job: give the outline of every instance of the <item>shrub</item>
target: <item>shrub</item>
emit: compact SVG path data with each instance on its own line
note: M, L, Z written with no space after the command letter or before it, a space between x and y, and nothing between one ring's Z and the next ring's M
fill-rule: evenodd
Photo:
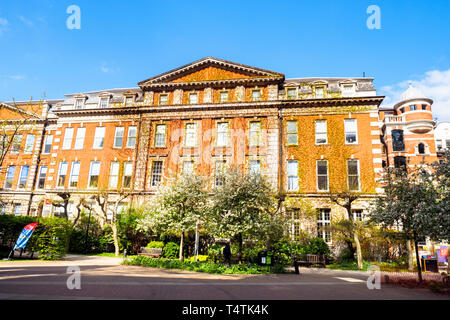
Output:
M164 248L164 242L160 241L152 241L145 247L150 248Z
M328 246L326 242L321 238L313 238L315 239L311 239L306 248L307 253L309 254L324 255L328 255L330 251Z
M164 247L162 253L163 257L171 259L177 258L179 256L179 252L180 248L178 244L173 242L168 242Z
M198 261L200 262L204 262L208 260L209 256L207 255L198 255ZM194 256L189 258L188 257L187 261L193 262L197 262L195 260L196 257Z
M69 234L70 224L67 220L59 218L45 218L47 219L42 219L36 228L35 232L32 237L35 237L32 242L30 248L33 251L38 251L40 254L39 258L43 260L57 260L64 256L66 252L67 239Z

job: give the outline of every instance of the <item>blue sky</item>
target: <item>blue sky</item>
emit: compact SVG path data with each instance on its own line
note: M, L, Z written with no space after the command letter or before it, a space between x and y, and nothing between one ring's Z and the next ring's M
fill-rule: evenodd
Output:
M302 1L178 1L70 0L11 0L0 2L0 101L10 101L13 97L17 100L49 98L62 98L64 94L84 91L137 86L139 81L207 56L212 56L283 73L288 77L331 76L363 76L374 77L378 93L387 95L386 104L394 102L411 81L428 96L435 100L435 113L439 120L450 121L450 18L450 1L382 1L378 0ZM70 30L66 27L67 7L74 4L81 8L81 30ZM369 5L378 5L381 11L381 30L370 30L365 23L370 15L365 12Z

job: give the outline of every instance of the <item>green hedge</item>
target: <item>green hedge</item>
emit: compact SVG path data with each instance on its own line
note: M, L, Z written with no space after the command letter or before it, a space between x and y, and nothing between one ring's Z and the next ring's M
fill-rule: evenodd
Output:
M280 266L275 266L271 268L266 266L261 266L252 264L244 265L234 265L230 267L222 264L211 263L207 262L200 262L182 261L171 259L157 259L144 256L134 256L127 258L124 262L125 265L134 265L157 268L174 269L193 271L216 274L257 274L280 273L284 273L284 268Z

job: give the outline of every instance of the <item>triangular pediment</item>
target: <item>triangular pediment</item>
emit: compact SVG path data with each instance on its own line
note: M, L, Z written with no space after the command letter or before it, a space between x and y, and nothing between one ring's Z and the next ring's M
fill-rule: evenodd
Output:
M143 81L138 84L142 87L153 85L172 83L186 83L201 82L220 81L259 78L263 78L284 79L284 75L279 73L236 63L211 57L207 57L157 76Z

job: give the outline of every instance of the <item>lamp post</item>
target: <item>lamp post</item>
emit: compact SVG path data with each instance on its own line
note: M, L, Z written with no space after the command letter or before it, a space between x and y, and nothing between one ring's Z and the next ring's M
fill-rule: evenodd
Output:
M87 254L88 239L88 235L90 223L92 209L93 203L93 201L91 201L91 204L89 210L89 215L87 227L86 231L85 240L85 246L84 253ZM90 197L90 200L93 200L94 198L94 196Z

